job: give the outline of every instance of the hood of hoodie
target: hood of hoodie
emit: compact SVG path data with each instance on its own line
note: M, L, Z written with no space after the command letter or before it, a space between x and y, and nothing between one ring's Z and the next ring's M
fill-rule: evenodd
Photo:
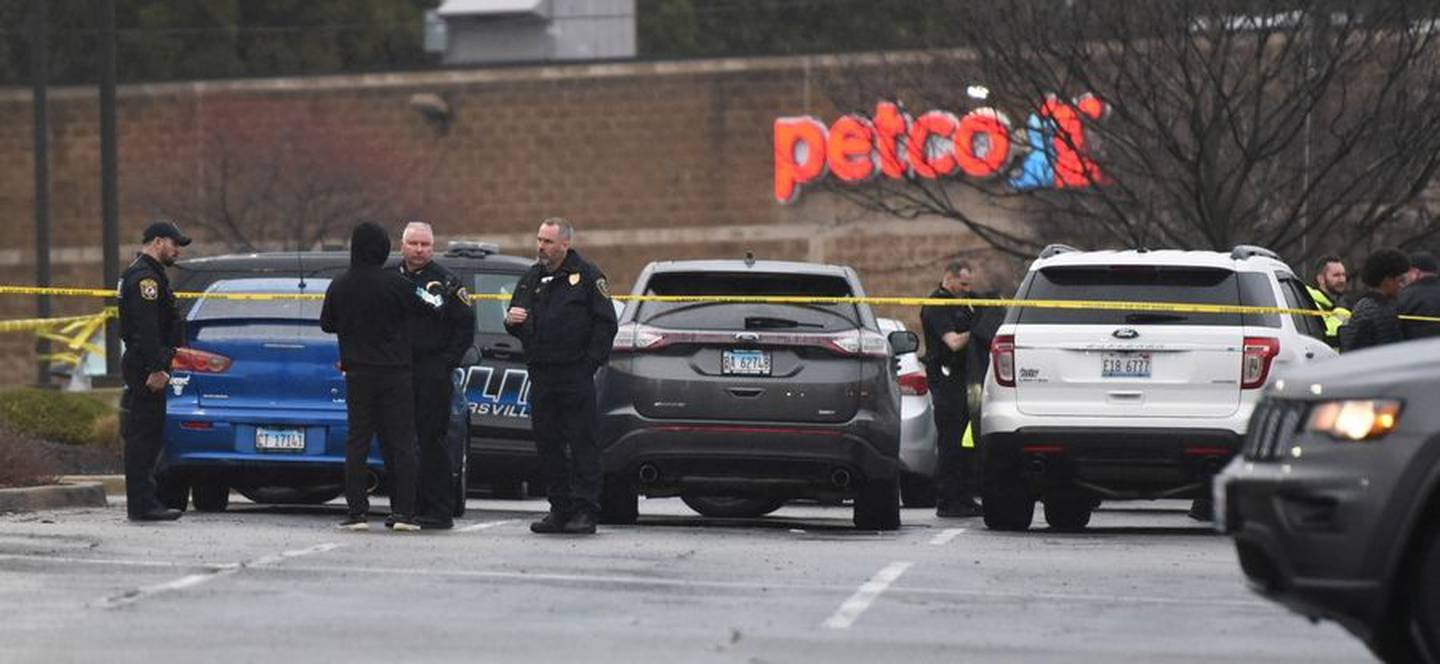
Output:
M350 245L351 267L368 266L378 267L383 265L388 257L391 247L391 242L387 232L380 226L372 222L365 222L356 226L352 232Z

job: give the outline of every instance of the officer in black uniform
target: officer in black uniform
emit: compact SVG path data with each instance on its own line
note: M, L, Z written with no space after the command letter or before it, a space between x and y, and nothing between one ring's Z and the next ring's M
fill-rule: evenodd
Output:
M413 382L419 455L416 509L416 519L423 529L448 529L453 527L456 495L452 488L452 461L445 444L453 389L452 375L474 340L475 317L468 293L460 279L433 261L434 234L430 225L422 222L408 223L402 235L402 261L397 269L418 288L437 298L441 315L418 319L412 331L414 354Z
M932 394L933 415L937 430L938 467L936 472L937 496L937 516L958 518L981 516L983 512L974 499L974 450L961 445L970 418L967 403L966 356L976 315L969 306L927 306L922 308L921 317L926 349L924 360L928 384ZM972 298L973 271L964 261L951 261L946 267L940 285L929 298Z
M506 329L523 342L531 384L530 399L532 425L550 503L550 514L530 526L533 533L594 534L600 510L601 464L594 434L597 414L594 373L607 362L618 324L603 272L570 248L574 228L563 218L548 218L542 223L537 234L537 262L518 283L505 318Z
M141 252L122 275L118 287L119 333L126 346L121 361L124 389L121 401L121 433L123 438L128 518L133 521L159 521L180 519L181 510L166 508L157 499L155 469L163 444L163 430L166 413L165 389L176 348L183 344L183 329L165 269L180 256L180 249L192 242L170 221L157 221L144 229Z

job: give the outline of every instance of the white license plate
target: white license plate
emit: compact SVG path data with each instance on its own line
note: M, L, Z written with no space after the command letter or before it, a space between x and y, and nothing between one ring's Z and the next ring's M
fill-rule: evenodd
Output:
M729 375L751 375L770 376L772 371L771 355L768 351L754 350L725 350L722 354L722 374Z
M1151 378L1151 354L1147 352L1136 352L1134 353L1105 353L1102 357L1102 378Z
M305 433L303 429L297 428L285 428L257 427L256 432L255 446L258 451L294 452L302 452L305 448Z

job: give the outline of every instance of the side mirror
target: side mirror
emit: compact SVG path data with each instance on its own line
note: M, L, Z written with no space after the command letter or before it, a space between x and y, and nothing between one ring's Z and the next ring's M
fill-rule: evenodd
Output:
M906 353L916 352L919 347L919 341L917 335L913 332L901 330L892 332L888 335L888 340L891 347L893 355L898 355Z

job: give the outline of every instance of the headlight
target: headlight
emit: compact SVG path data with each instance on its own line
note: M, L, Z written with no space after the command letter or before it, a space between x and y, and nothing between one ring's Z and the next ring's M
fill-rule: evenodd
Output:
M1403 403L1398 400L1346 400L1321 403L1313 409L1306 430L1328 434L1339 441L1361 441L1378 439L1388 434L1397 427Z

